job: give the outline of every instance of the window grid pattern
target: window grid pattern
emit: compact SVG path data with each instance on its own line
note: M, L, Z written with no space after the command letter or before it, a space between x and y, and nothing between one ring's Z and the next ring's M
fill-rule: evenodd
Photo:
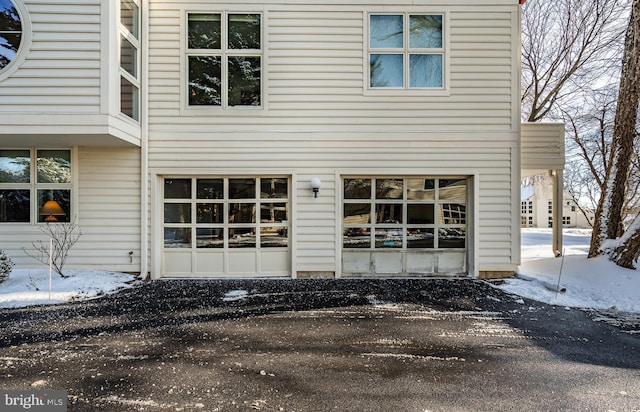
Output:
M262 70L263 64L262 15L258 13L243 13L221 12L219 13L187 13L186 21L186 67L188 83L187 92L187 104L191 107L218 107L222 108L241 107L262 107Z
M444 89L445 51L445 34L444 24L446 20L444 14L420 14L399 13L395 14L369 14L368 52L367 56L368 60L369 88L378 90L389 89Z
M120 51L119 55L120 59L120 112L134 120L139 121L140 113L140 53L141 49L140 40L140 20L141 18L139 0L121 0L120 3L119 47Z
M181 248L185 249L288 248L289 183L286 177L272 177L246 178L164 178L163 227L165 249Z
M0 223L70 222L72 211L71 207L72 177L71 150L65 149L2 149L0 153ZM40 214L44 205L49 200L55 201L62 210L62 214L50 215Z
M445 178L411 177L413 178L343 178L343 248L349 249L466 249L467 215L467 182L465 177Z

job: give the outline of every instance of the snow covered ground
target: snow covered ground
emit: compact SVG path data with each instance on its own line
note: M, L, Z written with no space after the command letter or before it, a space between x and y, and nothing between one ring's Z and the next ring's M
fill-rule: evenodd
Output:
M551 251L551 229L522 229L522 263L515 278L508 279L498 288L513 294L551 304L571 307L590 308L615 312L627 312L640 313L640 270L629 270L621 268L604 258L586 259L591 231L566 229L563 235L565 258L555 258ZM21 307L33 305L51 304L74 300L92 298L130 287L136 282L133 276L121 273L92 271L68 271L69 278L63 279L53 273L50 293L48 269L14 269L7 280L0 284L0 307ZM555 293L558 285L563 293ZM234 295L226 298L233 299Z
M555 305L622 312L640 313L640 270L632 270L621 268L604 257L587 259L591 230L565 229L563 236L564 257L554 258L551 247L551 229L522 229L522 263L515 278L507 280L500 288L510 293ZM559 284L564 293L556 293Z

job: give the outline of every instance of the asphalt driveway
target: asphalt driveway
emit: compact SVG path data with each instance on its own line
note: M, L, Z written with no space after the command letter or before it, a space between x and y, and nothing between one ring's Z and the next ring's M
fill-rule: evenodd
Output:
M338 280L156 281L103 298L57 306L4 310L0 315L0 389L55 389L67 391L70 411L216 411L239 410L300 411L640 411L640 324L616 324L615 319L593 312L544 305L505 294L482 281L441 279L413 280Z

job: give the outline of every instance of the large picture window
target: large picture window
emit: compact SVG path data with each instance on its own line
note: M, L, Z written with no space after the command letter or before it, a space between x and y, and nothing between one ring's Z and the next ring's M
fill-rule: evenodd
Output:
M370 14L369 19L368 53L369 65L369 87L373 89L444 89L444 57L445 52L443 23L444 19L442 14Z
M413 177L409 178L347 178L343 180L343 249L465 249L467 234L467 182L465 178L440 178Z
M289 202L288 178L282 177L242 177L240 178L164 178L164 200L163 211L164 233L164 248L187 248L191 249L224 248L234 249L239 248L288 248Z
M187 13L187 58L188 94L187 101L189 106L207 106L224 108L262 106L262 68L263 64L261 15L256 13L228 13Z
M0 150L0 223L57 222L69 222L71 215L71 194L72 186L71 151L63 149L16 149L12 150Z

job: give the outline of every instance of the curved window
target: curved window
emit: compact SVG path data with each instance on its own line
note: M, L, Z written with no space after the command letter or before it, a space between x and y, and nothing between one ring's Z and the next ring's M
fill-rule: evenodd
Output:
M23 29L20 14L11 0L0 0L0 72L12 62L16 58L21 42L23 35Z

